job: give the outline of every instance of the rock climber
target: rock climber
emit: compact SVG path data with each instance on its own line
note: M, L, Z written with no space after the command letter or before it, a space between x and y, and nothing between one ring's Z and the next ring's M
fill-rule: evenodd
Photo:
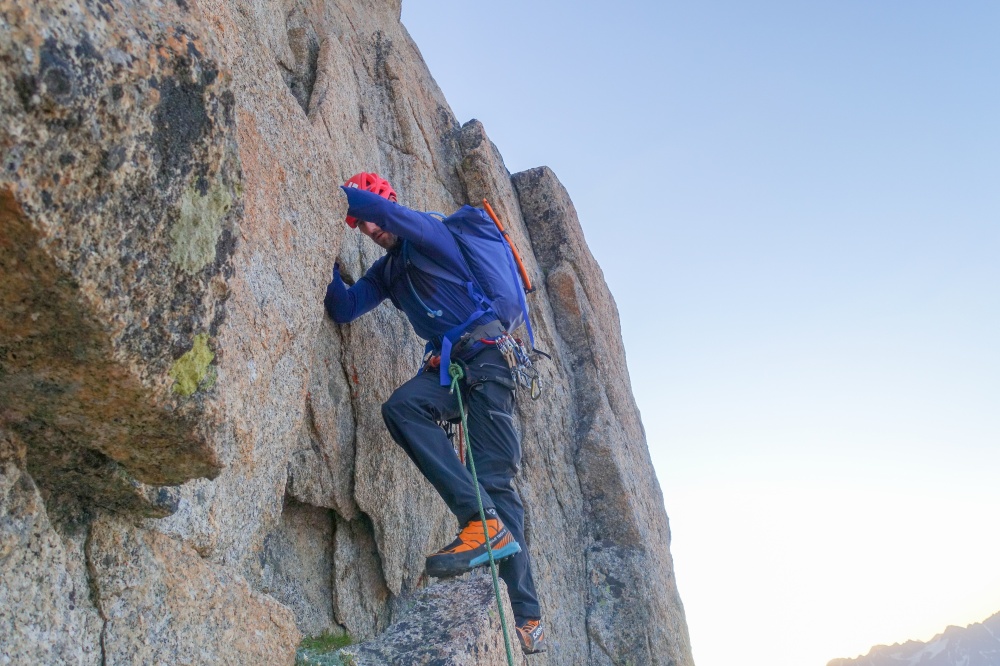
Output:
M344 283L337 263L323 303L328 314L337 323L348 323L365 314L387 298L406 315L418 336L428 341L424 366L418 375L401 385L382 406L382 416L392 437L434 487L456 517L461 528L455 540L426 559L426 574L437 578L453 577L489 563L486 545L487 538L507 587L521 649L527 654L546 650L539 606L524 537L524 507L513 483L522 455L513 419L515 384L508 364L495 342L506 330L491 311L470 322L466 334L442 357L443 336L479 311L465 287L441 277L441 270L461 273L465 260L453 235L439 218L396 204L397 195L387 181L374 173L358 173L343 185L350 207L345 221L350 228L359 230L386 251L349 289ZM465 383L462 392L487 529L485 534L473 479L468 467L460 461L442 424L459 416L458 398L439 378L438 364L447 363L449 357L465 366Z

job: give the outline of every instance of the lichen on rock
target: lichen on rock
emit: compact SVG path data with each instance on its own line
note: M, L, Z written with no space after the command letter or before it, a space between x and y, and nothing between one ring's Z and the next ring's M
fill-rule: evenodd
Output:
M207 334L202 333L195 336L192 348L181 356L172 366L169 371L169 376L174 380L173 391L184 397L192 396L199 388L210 388L214 383L216 374L212 371L211 364L215 356L209 346L209 338Z
M233 196L223 184L217 182L203 193L194 185L188 188L183 194L180 202L178 219L171 228L170 237L173 242L170 256L172 261L189 275L193 275L213 261L216 255L216 246L222 234L225 217L233 204Z

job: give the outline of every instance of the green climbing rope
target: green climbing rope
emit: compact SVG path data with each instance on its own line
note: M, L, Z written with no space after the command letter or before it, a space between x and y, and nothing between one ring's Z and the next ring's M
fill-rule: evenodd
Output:
M464 408L459 382L464 378L464 371L458 363L452 362L449 366L449 374L451 378L451 391L457 396L462 425L463 442L468 458L476 492L479 512L483 527L486 545L492 576L493 585L503 633L507 659L509 666L514 666L514 662L507 624L500 593L497 569L490 543L484 508L482 502L479 484L469 437L467 418Z

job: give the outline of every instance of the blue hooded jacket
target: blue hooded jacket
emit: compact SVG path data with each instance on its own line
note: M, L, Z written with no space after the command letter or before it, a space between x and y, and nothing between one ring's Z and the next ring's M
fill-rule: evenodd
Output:
M348 214L358 219L371 222L400 238L401 242L372 265L361 279L348 288L341 278L338 266L334 270L333 280L328 286L324 304L329 315L336 323L347 323L370 311L387 298L406 315L417 335L428 342L426 350L441 353L444 335L464 322L480 308L463 285L436 276L442 268L458 277L469 273L464 258L452 234L440 220L429 214L412 210L365 190L344 187L349 203ZM497 320L496 314L488 312L470 323L469 329ZM475 344L462 352L462 358L468 358L478 352L482 345ZM423 305L416 298L410 288L410 282ZM442 313L432 317L427 310Z

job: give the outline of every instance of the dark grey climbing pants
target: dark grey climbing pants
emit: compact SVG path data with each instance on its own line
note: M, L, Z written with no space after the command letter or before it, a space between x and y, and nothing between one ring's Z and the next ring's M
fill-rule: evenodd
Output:
M511 374L502 353L489 346L468 361L463 398L468 420L468 429L484 508L495 508L501 519L521 546L521 552L501 562L499 572L507 586L513 612L518 620L541 616L530 567L530 560L524 535L524 508L513 482L521 457L520 443L513 422L514 395ZM439 423L459 418L457 397L439 383L439 373L435 371L421 373L398 388L382 407L383 418L393 438L403 449L435 488L462 525L479 514L474 484L470 470L460 462L449 439Z

